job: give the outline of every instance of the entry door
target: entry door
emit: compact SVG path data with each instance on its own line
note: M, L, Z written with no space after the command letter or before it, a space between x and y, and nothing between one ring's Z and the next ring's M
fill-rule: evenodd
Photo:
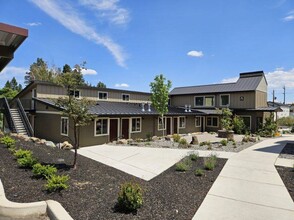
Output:
M122 119L122 138L127 139L129 139L129 119Z
M201 132L204 132L205 130L205 117L203 116L204 117L200 117L200 119L201 121L200 120L201 126Z
M173 121L173 133L176 134L178 133L178 118L174 118Z
M118 119L110 119L110 142L115 141L113 140L117 140L118 136Z
M166 135L170 135L171 133L171 118L167 117L166 120Z

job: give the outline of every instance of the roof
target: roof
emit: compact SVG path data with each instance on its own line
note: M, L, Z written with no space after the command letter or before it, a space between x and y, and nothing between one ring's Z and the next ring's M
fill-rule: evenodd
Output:
M136 103L115 102L103 101L99 101L94 105L90 106L89 111L90 113L94 115L105 116L145 116L143 115L157 116L159 115L153 107L151 105L150 111L148 111L148 106L146 103L144 106L144 111L142 111L143 107L142 104ZM184 108L180 108L168 106L168 113L164 115L168 116L185 115L183 116L190 115L204 115L209 114L209 112L205 112L205 110L192 109L191 112L187 112ZM34 98L35 100L48 105L57 109L62 110L56 106L53 100L41 98Z
M2 23L0 23L0 73L14 57L14 53L17 49L23 42L28 36L28 31L29 30Z
M290 108L290 105L289 104L285 104L277 102L268 101L267 103L269 107L286 107Z
M195 94L199 94L220 93L233 92L248 91L252 91L256 90L260 82L264 76L264 75L263 71L258 71L254 72L240 73L240 76L236 83L230 83L214 84L198 86L182 87L177 87L173 89L170 93L170 95L174 95Z
M283 110L279 107L258 107L260 108L250 109L246 109L244 110L251 111L257 111L272 112L282 112Z

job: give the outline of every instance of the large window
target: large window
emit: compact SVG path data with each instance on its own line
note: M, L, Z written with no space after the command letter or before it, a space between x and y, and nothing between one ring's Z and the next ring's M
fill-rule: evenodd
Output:
M132 118L132 133L141 132L141 118Z
M158 130L165 130L166 128L166 118L165 117L161 118L163 117L159 117L158 120Z
M195 117L195 127L201 127L201 117Z
M125 101L129 101L130 99L130 95L128 94L122 94L122 100Z
M186 126L186 118L182 116L180 117L179 118L179 128L185 128Z
M68 117L61 117L61 135L63 135L68 136L69 128L69 122Z
M229 106L230 104L230 95L226 94L228 95L220 95L220 105L223 106Z
M107 100L108 98L108 93L106 92L98 92L98 99L101 100Z
M108 134L108 120L107 118L104 118L100 119L96 119L95 122L95 136L109 135Z
M251 116L242 115L244 116L239 116L242 118L247 130L249 130L250 132L251 128Z
M208 127L218 127L218 117L212 116L208 116L207 119L207 123L206 123Z
M70 96L72 96L76 98L80 98L80 91L78 90L70 90L69 93Z
M195 107L213 107L215 105L214 98L215 100L215 96L195 96L195 100L194 103Z

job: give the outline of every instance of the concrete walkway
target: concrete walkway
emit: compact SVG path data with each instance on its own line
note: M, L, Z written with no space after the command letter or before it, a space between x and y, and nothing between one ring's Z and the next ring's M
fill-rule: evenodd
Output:
M186 149L178 149L158 148L136 147L130 147L106 145L96 145L98 146L85 147L78 150L79 154L117 169L142 179L148 181L155 177L169 168L189 154L197 152L201 157L210 155L211 153L215 154L219 157L224 158L229 158L237 153L225 152L197 151Z
M294 220L294 204L277 171L274 165L280 152L287 142L294 141L294 136L289 135L279 138L266 140L244 150L230 158L223 169L198 210L193 219L200 220L277 220Z

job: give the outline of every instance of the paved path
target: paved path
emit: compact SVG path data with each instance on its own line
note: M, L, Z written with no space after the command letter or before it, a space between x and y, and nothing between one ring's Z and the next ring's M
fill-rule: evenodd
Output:
M278 220L294 220L294 204L278 173L277 172L274 165L280 152L288 141L294 141L294 136L289 135L279 138L266 140L244 150L230 158L223 169L198 210L193 219L198 220Z
M184 157L196 151L192 150L180 149L156 148L138 147L129 147L106 145L99 145L95 146L82 148L78 150L79 154L115 168L132 175L145 180L150 180L169 168L179 161ZM207 156L212 153L216 154L222 158L228 158L236 154L235 153L225 152L197 151L200 156Z

